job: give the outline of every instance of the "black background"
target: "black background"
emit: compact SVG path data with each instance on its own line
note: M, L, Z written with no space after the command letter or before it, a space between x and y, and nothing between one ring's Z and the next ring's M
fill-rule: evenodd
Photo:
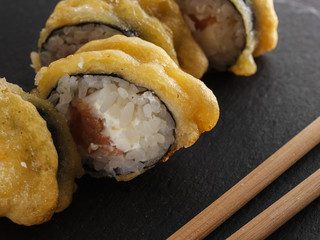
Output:
M201 136L197 143L190 148L181 150L171 157L167 163L161 164L130 182L119 183L112 179L94 179L86 176L78 181L78 189L70 207L62 213L55 214L50 222L39 226L25 227L17 225L4 218L0 218L0 239L165 239L225 192L312 121L320 115L320 2L316 0L276 0L276 9L280 19L279 32L279 43L276 50L257 59L258 73L251 77L238 77L229 73L217 74L208 74L202 79L213 91L217 97L221 108L221 116L218 124L214 130ZM58 0L0 0L0 77L6 77L9 82L17 83L26 90L31 90L33 86L34 71L30 67L29 52L36 50L39 33ZM225 239L255 216L314 172L320 167L320 150L318 146L210 235L207 239ZM319 198L273 234L267 239L320 239L320 201Z

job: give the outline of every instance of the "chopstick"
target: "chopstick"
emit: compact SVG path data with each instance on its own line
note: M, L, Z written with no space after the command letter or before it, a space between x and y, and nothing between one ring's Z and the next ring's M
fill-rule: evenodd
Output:
M293 165L320 142L320 117L319 117L309 125L272 155L244 178L214 202L192 219L176 232L168 238L170 240L177 239L185 240L202 239L214 230L253 198Z
M236 232L229 237L228 240L245 239L258 240L267 238L271 234L289 220L300 211L313 201L320 196L320 169L313 174L268 208Z

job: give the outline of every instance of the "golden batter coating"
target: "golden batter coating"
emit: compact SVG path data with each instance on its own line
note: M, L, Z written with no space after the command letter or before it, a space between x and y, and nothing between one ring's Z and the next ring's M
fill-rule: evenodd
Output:
M256 16L257 32L257 36L258 40L257 45L253 53L253 57L257 57L268 51L272 50L276 47L278 40L278 31L277 33L278 19L274 7L273 0L253 0L252 3Z
M48 20L45 28L41 31L38 45L40 52L43 45L53 31L65 26L72 26L87 23L100 23L115 27L124 31L137 33L138 37L162 47L172 59L181 66L183 70L198 78L202 77L208 66L208 62L203 52L191 35L190 31L184 21L178 6L174 0L123 0L119 1L113 0L67 0L59 2L54 11ZM38 56L33 55L32 57L35 69L38 70L40 61Z
M0 83L0 110L1 108L0 120L0 216L6 216L16 223L26 225L40 224L49 220L57 208L59 191L56 176L58 165L58 156L49 131L45 122L41 117L35 107L30 103L22 99L21 96L11 92L2 80Z
M237 75L241 75L248 76L253 74L257 72L257 67L253 57L257 57L268 51L272 50L276 47L278 39L278 31L277 33L278 19L274 7L273 0L252 0L250 6L252 10L255 22L253 22L246 10L247 6L243 1L229 0L234 4L238 10L242 15L247 36L246 41L246 46L242 53L239 57L235 65L233 65L229 70Z
M211 90L206 87L204 83L181 70L167 54L164 50L150 43L135 37L127 37L118 35L107 39L93 41L85 45L75 54L63 59L58 60L52 63L47 67L42 67L36 76L36 81L38 93L41 98L47 98L52 90L56 87L59 80L63 75L92 74L114 74L138 86L146 88L153 91L164 103L172 114L176 123L175 136L175 141L170 150L170 153L163 159L164 161L174 152L182 147L189 147L197 140L202 132L211 130L216 124L219 117L219 109L217 101Z
M75 178L79 178L83 173L80 156L77 151L76 146L69 131L65 117L56 110L53 105L47 101L30 94L26 93L18 86L13 84L7 83L4 79L0 79L0 109L7 114L0 116L0 118L7 118L2 123L1 127L0 142L0 171L3 178L0 182L14 182L8 176L18 176L14 185L1 185L0 202L0 216L6 216L18 224L29 225L39 224L49 220L54 212L60 212L69 206L72 200L72 196L76 188L74 181ZM13 147L21 150L5 152ZM12 192L4 197L1 193ZM49 209L47 214L45 206Z

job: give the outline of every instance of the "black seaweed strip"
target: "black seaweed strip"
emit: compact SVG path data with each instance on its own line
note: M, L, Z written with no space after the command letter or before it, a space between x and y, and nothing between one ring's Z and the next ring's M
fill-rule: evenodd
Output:
M50 132L51 133L54 144L57 151L58 157L58 164L57 179L59 179L60 170L62 166L61 163L63 159L63 155L64 155L62 148L64 147L59 144L58 131L59 131L57 127L56 128L55 120L49 115L51 114L45 111L47 110L38 106L35 106L37 110L41 116L46 122L47 123L47 127Z
M245 38L245 42L241 52L243 52L245 50L247 43L247 35L248 37L247 31L245 25L243 14L246 14L241 12L240 11L231 0L228 1L233 5L233 6L236 11L241 15L242 22L245 29L246 36ZM246 0L242 0L245 4L249 7ZM238 58L235 61L235 63L230 65L231 66L227 66L229 67L233 66L236 62ZM252 17L251 18L252 20Z

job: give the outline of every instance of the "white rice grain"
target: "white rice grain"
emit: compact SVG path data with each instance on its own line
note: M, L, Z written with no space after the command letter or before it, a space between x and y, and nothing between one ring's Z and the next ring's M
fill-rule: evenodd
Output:
M47 66L52 62L58 59L63 58L75 52L82 46L86 43L93 40L102 39L108 38L115 35L124 35L121 31L108 26L101 24L89 23L84 25L74 26L66 26L61 29L54 31L50 37L48 38L47 42L43 44L40 54L40 57L42 65ZM80 62L78 67L82 68L84 65Z

